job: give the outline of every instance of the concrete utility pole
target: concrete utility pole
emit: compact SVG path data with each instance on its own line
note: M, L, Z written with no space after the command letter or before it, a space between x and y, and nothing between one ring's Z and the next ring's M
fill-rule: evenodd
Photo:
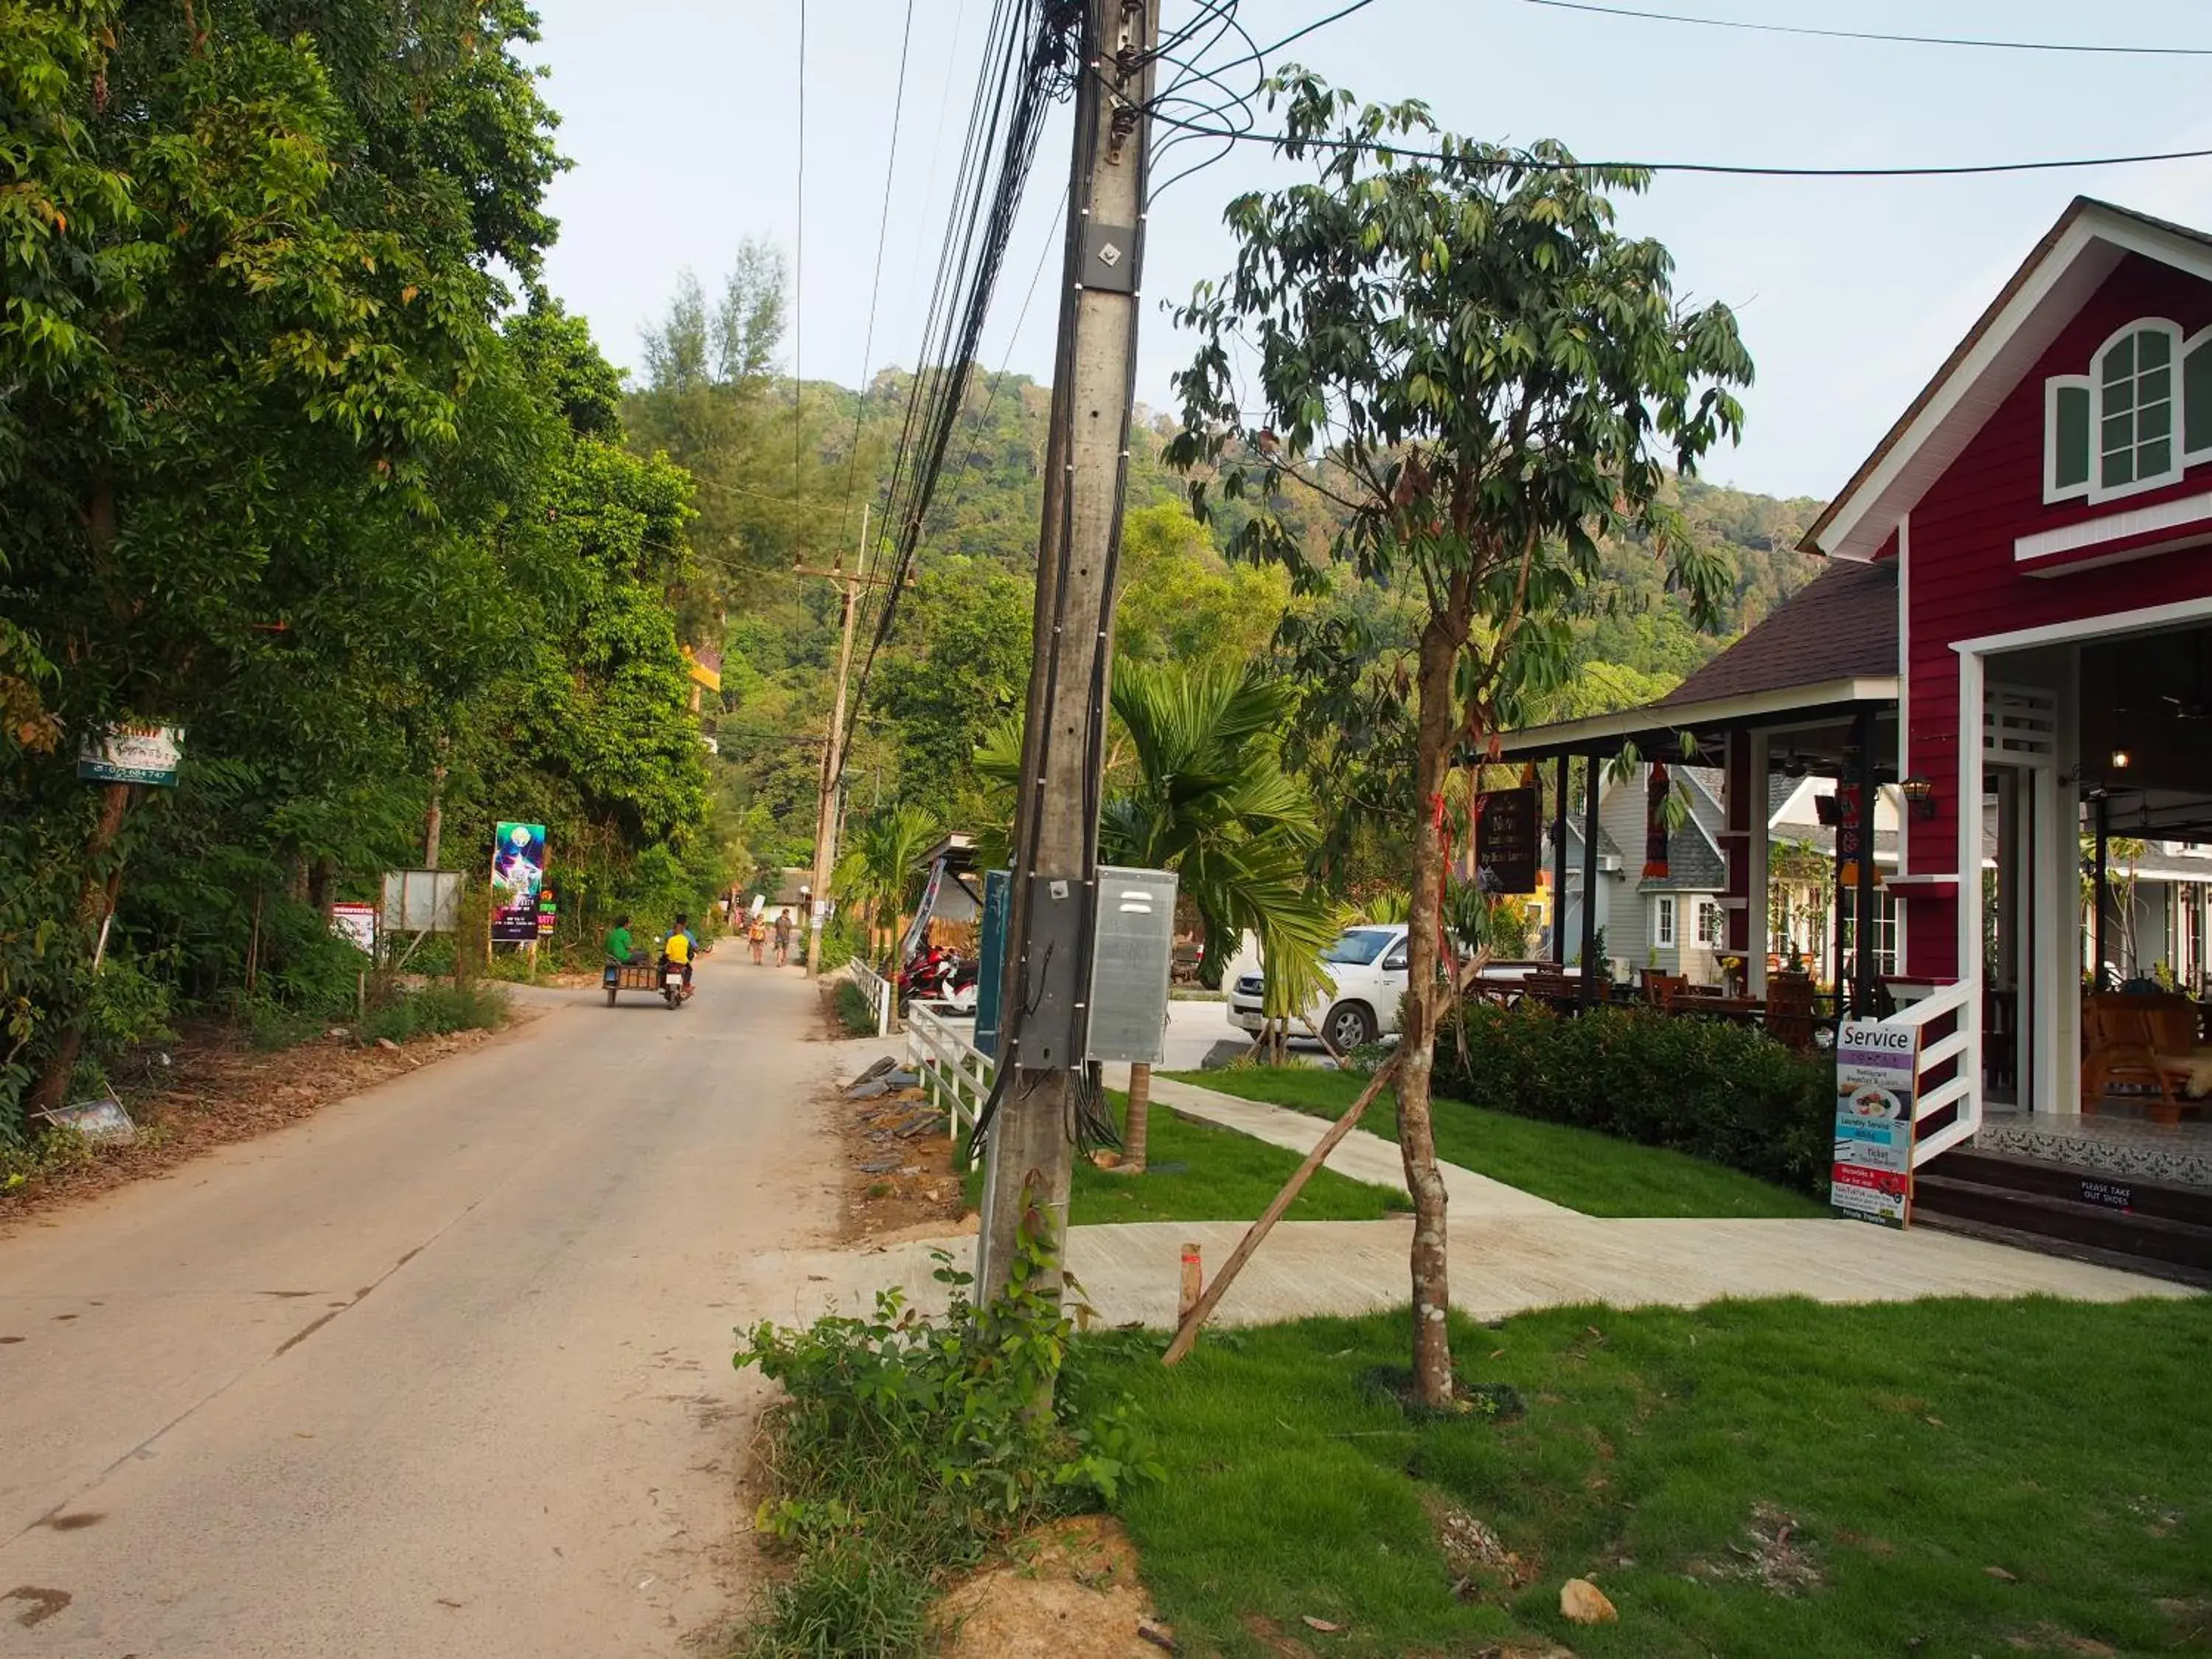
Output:
M1085 1064L1100 781L1097 765L1110 675L1114 568L1118 552L1133 389L1158 0L1085 0L1077 94L1060 345L1056 362L1011 897L1007 981L1008 1040L1000 1062L1012 1068L990 1131L975 1279L987 1297L1004 1290L1027 1207L1040 1209L1057 1245L1064 1232L1072 1170L1071 1098Z
M849 676L860 595L866 586L867 538L872 504L866 501L854 572L800 570L800 574L823 575L842 581L842 639L835 695L820 780L814 859L809 899L807 977L817 977L827 894L836 860L839 818L837 799L842 776Z

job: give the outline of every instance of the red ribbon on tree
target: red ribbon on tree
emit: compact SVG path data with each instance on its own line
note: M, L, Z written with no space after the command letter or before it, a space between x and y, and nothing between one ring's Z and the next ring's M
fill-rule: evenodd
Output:
M1644 879L1667 880L1669 874L1668 835L1666 813L1669 793L1668 773L1664 763L1653 763L1647 786L1647 830L1645 859L1642 872Z

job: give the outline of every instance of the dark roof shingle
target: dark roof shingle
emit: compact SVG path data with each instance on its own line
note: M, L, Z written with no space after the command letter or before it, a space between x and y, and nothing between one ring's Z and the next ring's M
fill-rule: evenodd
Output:
M1655 713L1672 708L1851 679L1894 677L1899 665L1898 590L1893 564L1837 563L1787 599L1727 648L1685 680L1654 708Z

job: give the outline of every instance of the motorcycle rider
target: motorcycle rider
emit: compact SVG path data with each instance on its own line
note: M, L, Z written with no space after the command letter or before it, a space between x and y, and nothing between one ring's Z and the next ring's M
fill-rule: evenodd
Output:
M688 919L684 913L678 913L671 930L663 945L663 973L671 966L677 966L682 969L684 995L690 995L696 939L689 930Z
M605 952L608 963L619 965L628 965L633 961L635 949L634 941L629 930L630 917L624 914L617 916L605 942Z

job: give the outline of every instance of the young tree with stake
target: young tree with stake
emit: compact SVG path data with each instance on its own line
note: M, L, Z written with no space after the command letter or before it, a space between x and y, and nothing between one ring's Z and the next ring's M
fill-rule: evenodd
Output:
M1295 68L1273 82L1270 100L1288 115L1279 154L1316 164L1316 183L1237 198L1225 215L1240 247L1231 274L1200 289L1177 318L1200 339L1193 364L1176 377L1185 427L1169 459L1210 472L1221 495L1254 497L1261 506L1233 548L1319 580L1273 509L1320 489L1348 513L1334 551L1364 577L1413 590L1423 600L1413 672L1399 682L1415 706L1416 761L1400 805L1413 829L1408 979L1397 1081L1401 1145L1417 1216L1411 1263L1416 1394L1430 1407L1451 1400L1444 1186L1436 1162L1429 1107L1437 1022L1460 988L1441 983L1437 947L1444 874L1438 808L1450 764L1495 754L1500 714L1522 690L1557 682L1567 667L1569 607L1599 573L1600 544L1607 538L1648 544L1699 613L1709 617L1730 574L1724 560L1692 546L1662 496L1668 464L1686 475L1718 438L1735 436L1753 368L1726 307L1678 304L1664 247L1619 234L1607 191L1642 191L1650 178L1643 169L1580 167L1556 143L1515 150L1442 135L1424 105L1367 106ZM1249 358L1259 395L1240 394L1231 342Z

